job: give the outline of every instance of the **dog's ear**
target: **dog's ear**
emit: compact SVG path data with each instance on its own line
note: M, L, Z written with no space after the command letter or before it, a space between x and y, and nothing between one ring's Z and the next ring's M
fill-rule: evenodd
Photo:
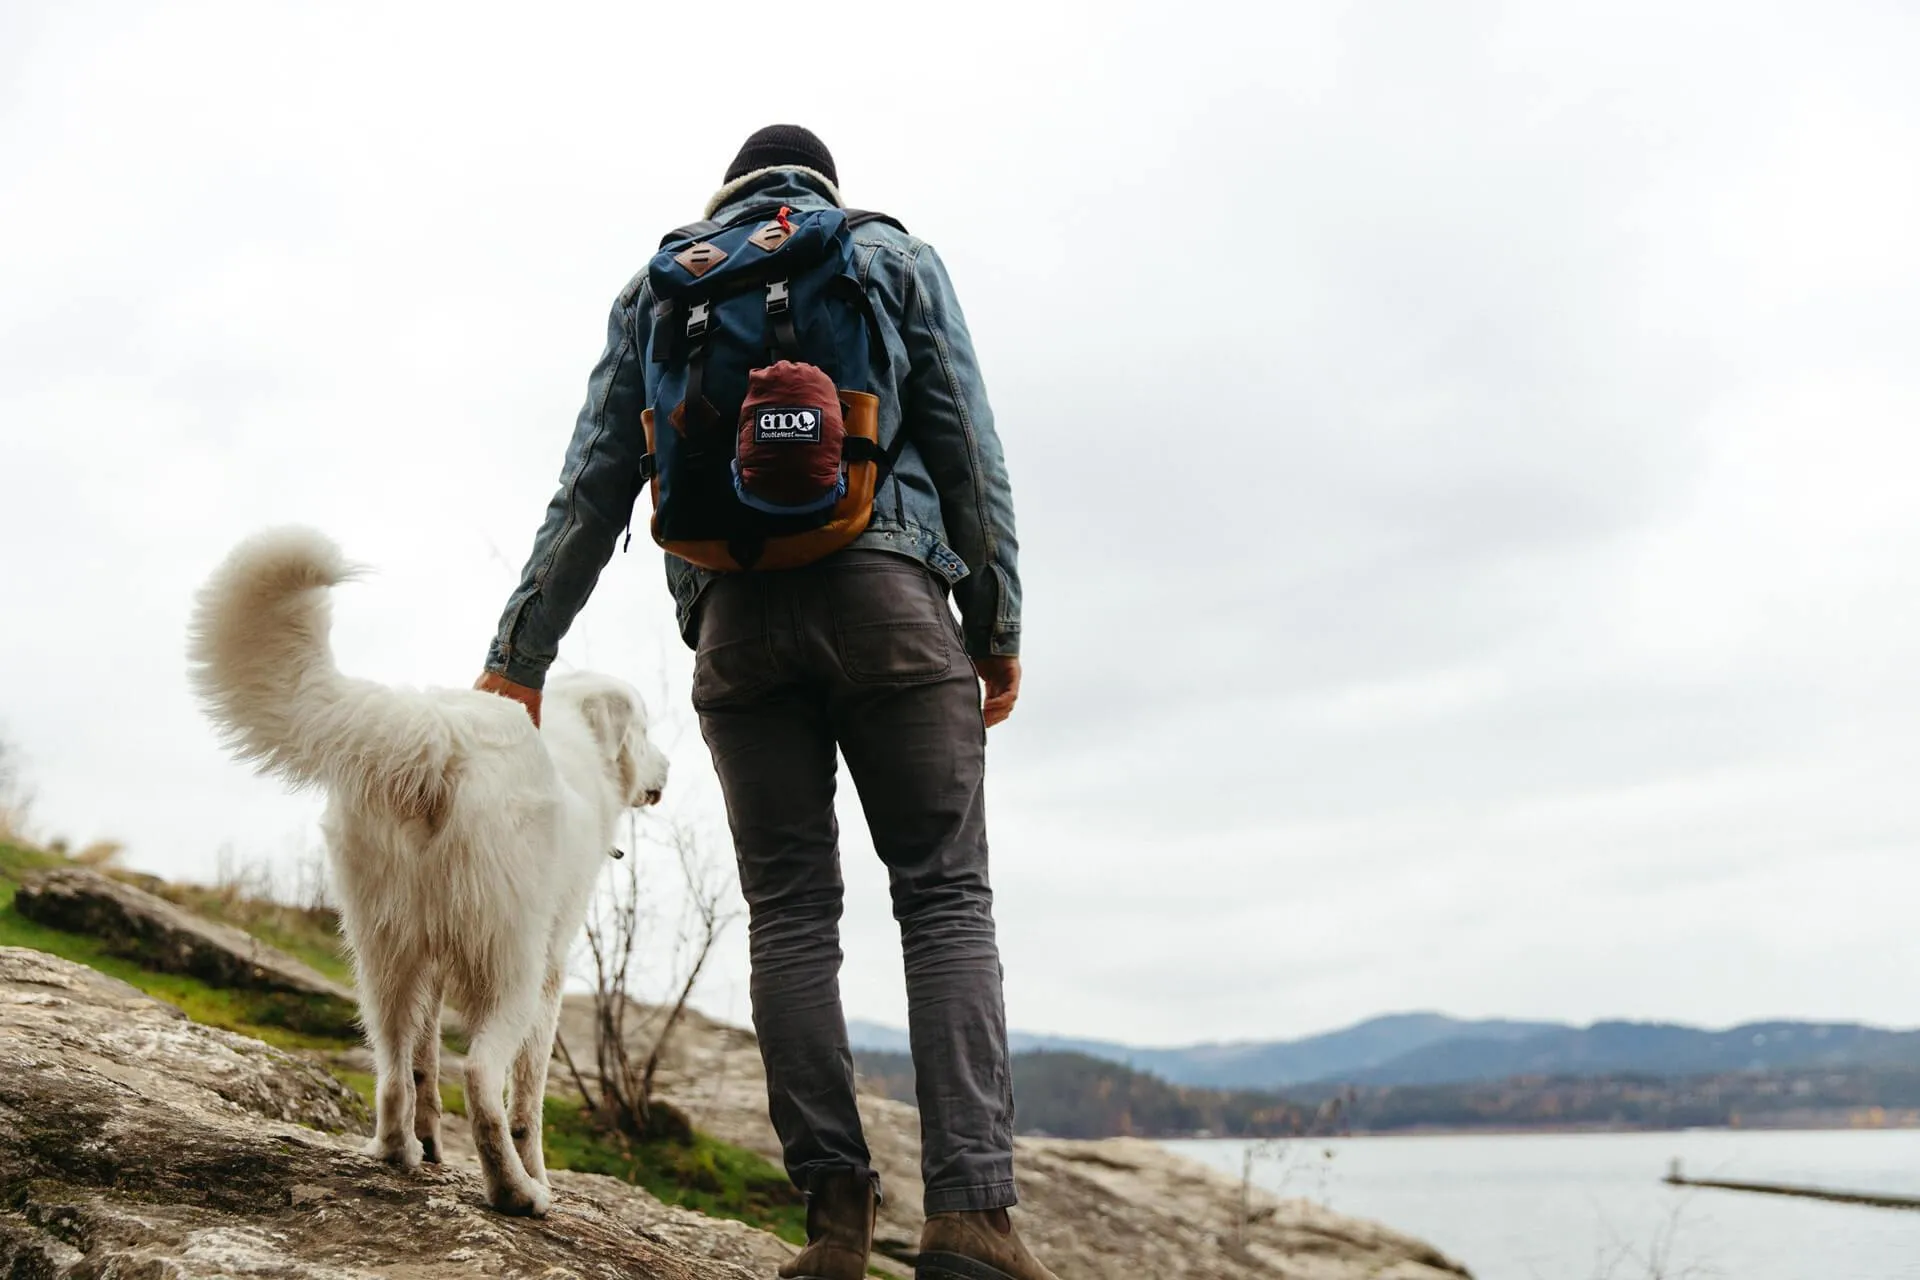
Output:
M622 750L636 713L636 708L628 695L616 689L607 689L590 694L582 699L580 705L581 713L605 755L611 759Z

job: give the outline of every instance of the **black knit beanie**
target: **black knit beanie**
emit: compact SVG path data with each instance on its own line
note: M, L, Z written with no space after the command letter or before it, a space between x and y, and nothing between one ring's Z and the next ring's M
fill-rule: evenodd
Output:
M800 126L777 124L759 129L747 139L727 170L724 181L728 183L758 170L785 165L798 165L815 170L837 186L838 180L832 156L825 144L812 132Z

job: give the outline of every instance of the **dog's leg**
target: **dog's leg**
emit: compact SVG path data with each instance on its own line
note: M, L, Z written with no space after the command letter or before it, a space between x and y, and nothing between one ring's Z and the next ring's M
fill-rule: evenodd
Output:
M361 1013L372 1043L376 1074L376 1134L367 1146L367 1154L412 1171L421 1163L422 1145L414 1133L415 1090L412 1078L412 1060L425 1010L423 977L411 956L364 945L358 955Z
M525 1005L538 998L537 989L521 1000L508 1002L508 1010L494 1009L483 1016L472 1016L473 1039L469 1047L466 1070L466 1097L469 1120L482 1167L489 1203L502 1213L539 1217L547 1214L551 1198L546 1186L529 1176L511 1140L504 1102L507 1072L526 1033ZM523 1016L502 1016L506 1013L519 1013Z
M529 1176L544 1184L549 1184L544 1162L543 1135L543 1107L564 982L564 965L550 965L542 990L543 1010L531 1034L521 1046L514 1061L512 1078L511 1137Z
M421 1144L423 1162L436 1164L442 1161L440 1136L442 1107L439 1085L441 1034L440 1026L443 984L437 973L426 985L425 995L426 1007L412 1050L412 1077L415 1095L414 1132Z

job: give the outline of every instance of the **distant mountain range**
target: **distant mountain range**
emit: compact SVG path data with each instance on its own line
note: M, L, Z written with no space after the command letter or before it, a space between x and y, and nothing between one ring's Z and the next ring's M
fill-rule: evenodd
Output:
M1456 1084L1532 1075L1577 1076L1632 1074L1673 1077L1747 1071L1920 1066L1920 1031L1896 1031L1849 1023L1766 1022L1715 1031L1673 1024L1609 1021L1582 1028L1562 1023L1456 1019L1431 1012L1375 1017L1347 1029L1291 1041L1209 1044L1180 1048L1142 1048L1110 1042L1014 1032L1014 1051L1076 1053L1151 1074L1172 1084L1223 1089L1272 1089L1303 1084L1414 1085ZM909 1040L903 1030L857 1020L848 1027L856 1050L906 1052Z

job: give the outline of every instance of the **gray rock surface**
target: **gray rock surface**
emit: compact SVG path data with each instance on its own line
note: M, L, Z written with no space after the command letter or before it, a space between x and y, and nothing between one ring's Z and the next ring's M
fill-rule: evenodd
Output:
M1468 1270L1424 1242L1379 1224L1338 1214L1308 1201L1256 1194L1244 1251L1234 1241L1239 1182L1148 1142L1120 1139L1098 1142L1021 1139L1017 1145L1017 1174L1022 1205L1014 1217L1039 1258L1067 1280L1460 1280ZM702 1130L780 1162L779 1145L768 1118L763 1072L753 1034L696 1016L690 1016L663 1073L663 1093ZM888 1192L879 1223L879 1269L904 1278L922 1225L918 1111L903 1103L870 1094L860 1099L869 1145ZM591 1005L571 997L562 1015L562 1029L573 1045L590 1044Z
M194 1280L243 1275L305 1280L430 1280L473 1276L620 1277L635 1280L765 1280L794 1250L765 1233L665 1206L629 1184L593 1175L555 1173L555 1210L543 1222L503 1218L485 1209L477 1170L454 1133L448 1165L406 1175L358 1153L369 1120L360 1099L311 1062L239 1035L202 1026L111 978L38 952L0 947L0 1276L53 1280ZM1262 1199L1244 1252L1232 1245L1237 1184L1146 1142L1020 1142L1021 1225L1039 1255L1067 1280L1456 1280L1466 1272L1420 1240L1301 1201ZM695 1016L669 1066L666 1095L713 1135L777 1158L753 1036ZM918 1114L904 1103L863 1098L871 1146L891 1192L881 1223L881 1271L903 1277L919 1229Z
M0 1275L28 1280L190 1280L243 1276L296 1280L434 1280L481 1276L641 1280L758 1280L793 1251L768 1235L666 1207L626 1183L589 1175L557 1174L555 1211L543 1222L503 1218L485 1209L477 1169L456 1164L407 1175L357 1153L367 1116L359 1098L311 1063L253 1040L193 1023L171 1008L91 970L34 951L0 947Z
M145 890L88 869L75 867L41 872L20 886L14 903L23 916L48 927L105 939L118 951L155 970L193 976L213 986L327 998L353 1005L353 992L292 957L231 926L207 920Z

